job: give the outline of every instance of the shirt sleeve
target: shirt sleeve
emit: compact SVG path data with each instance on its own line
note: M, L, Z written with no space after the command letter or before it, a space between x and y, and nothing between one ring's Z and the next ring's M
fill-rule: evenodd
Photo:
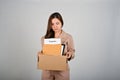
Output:
M44 41L44 37L41 37L41 49L42 47L41 52L42 52Z
M68 44L67 42L68 46L67 49L67 53L71 54L71 58L72 60L75 56L75 51L73 39L71 35L70 35L68 39Z

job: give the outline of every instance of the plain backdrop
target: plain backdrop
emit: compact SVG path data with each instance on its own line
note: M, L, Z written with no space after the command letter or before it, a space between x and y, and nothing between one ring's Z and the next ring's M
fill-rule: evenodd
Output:
M56 12L58 12L63 16L64 22L63 30L69 33L73 36L76 51L75 54L75 59L69 62L70 68L70 76L71 80L120 80L120 25L120 0L0 0L0 80L40 80L41 76L41 70L37 70L37 53L41 48L40 39L46 32L48 19L51 13Z

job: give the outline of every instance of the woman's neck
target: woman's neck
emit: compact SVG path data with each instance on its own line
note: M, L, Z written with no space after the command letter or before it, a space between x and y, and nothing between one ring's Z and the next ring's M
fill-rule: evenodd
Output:
M57 32L55 32L55 38L59 38L62 32L62 30L61 30Z

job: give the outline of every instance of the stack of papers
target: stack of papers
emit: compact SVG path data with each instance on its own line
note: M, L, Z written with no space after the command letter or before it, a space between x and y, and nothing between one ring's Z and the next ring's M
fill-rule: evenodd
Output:
M54 56L58 55L62 55L64 52L65 45L61 44L61 39L59 38L51 38L49 39L44 39L43 52L44 55L56 55Z

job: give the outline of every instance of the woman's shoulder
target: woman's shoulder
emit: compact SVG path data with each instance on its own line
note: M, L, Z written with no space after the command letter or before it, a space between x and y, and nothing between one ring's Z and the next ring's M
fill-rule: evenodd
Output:
M72 35L70 33L63 31L63 36L68 38L72 38Z
M45 38L45 36L41 36L41 38L39 39L44 40Z
M41 36L41 40L43 38L44 40L45 36Z

